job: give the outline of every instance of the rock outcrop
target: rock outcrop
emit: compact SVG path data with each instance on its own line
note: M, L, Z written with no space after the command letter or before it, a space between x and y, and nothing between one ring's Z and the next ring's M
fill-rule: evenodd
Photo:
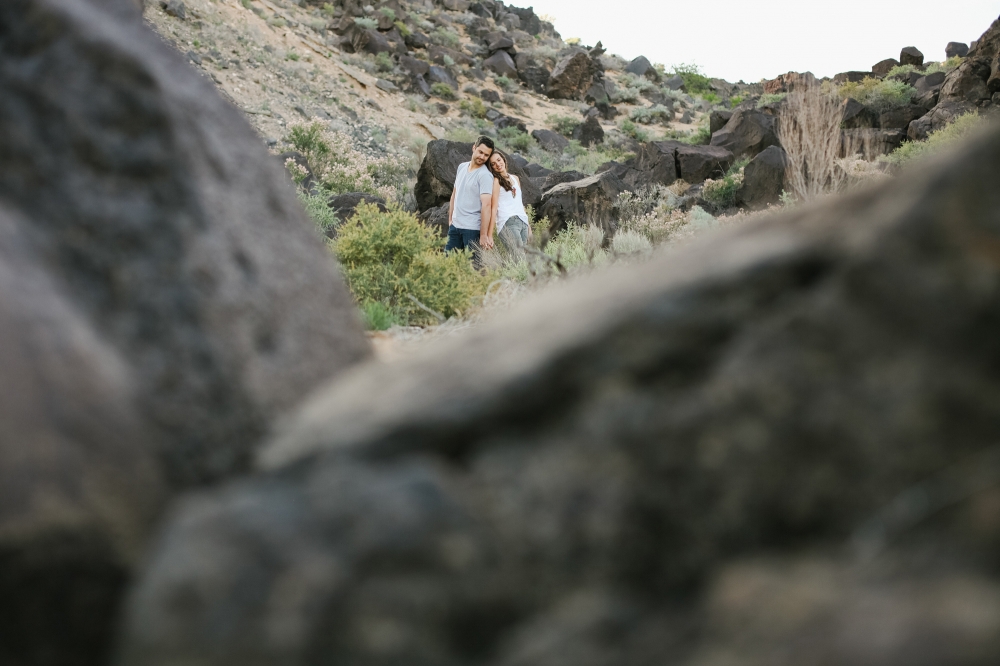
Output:
M761 152L769 146L779 145L779 140L777 136L777 118L758 109L737 109L721 129L711 135L710 145L727 149L738 157L752 157Z
M582 99L583 94L589 89L593 81L595 71L593 63L587 52L579 51L558 62L551 74L547 86L547 96L557 99Z
M993 131L948 157L864 192L791 211L636 266L623 266L534 296L487 328L444 340L401 363L362 366L318 394L263 452L260 476L188 500L167 526L131 603L122 666L212 662L213 666L315 662L365 664L518 664L769 663L881 664L994 663L1000 656L1000 616L995 555L1000 536L996 497L1000 346L994 325L1000 316L1000 133ZM487 354L455 354L455 348L492 350Z
M53 0L11 0L0 4L0 321L4 383L0 423L0 664L105 665L122 594L163 500L176 489L213 482L247 470L256 445L272 423L326 379L370 354L352 299L281 168L240 114L177 53L144 27L130 3Z
M619 194L626 190L625 184L612 172L604 172L578 180L555 185L545 192L538 207L538 215L549 219L552 231L563 228L568 223L574 223L585 226L595 224L603 227L607 233L613 232L617 214L614 204Z
M787 165L787 158L784 150L778 146L770 146L752 159L744 168L744 176L739 199L751 210L763 208L768 205L778 203L785 188L785 172Z

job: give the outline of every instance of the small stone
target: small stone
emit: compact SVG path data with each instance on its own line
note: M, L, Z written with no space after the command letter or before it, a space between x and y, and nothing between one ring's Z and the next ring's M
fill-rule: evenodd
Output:
M160 7L166 14L183 20L186 19L186 8L184 2L181 0L160 0Z
M376 87L386 92L394 92L398 90L397 86L391 82L383 79L377 79L376 83Z

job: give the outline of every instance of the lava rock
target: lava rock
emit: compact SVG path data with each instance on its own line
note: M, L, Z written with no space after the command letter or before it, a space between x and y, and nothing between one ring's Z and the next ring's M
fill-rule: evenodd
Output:
M879 62L872 66L872 74L878 77L884 77L894 68L900 65L900 62L895 59L890 58Z
M555 153L560 154L569 146L569 141L561 135L553 131L545 129L540 129L531 131L531 135L544 150Z
M500 94L495 91L488 89L484 89L480 91L480 96L485 102L493 104L494 103L499 103L501 100Z
M847 98L841 103L842 119L842 127L850 129L865 128L873 128L878 126L878 118L869 108L852 98Z
M949 42L946 46L945 53L947 58L959 57L963 58L967 56L969 52L969 47L967 44L958 42Z
M483 61L482 66L484 70L491 71L499 75L514 79L518 79L518 71L513 60L509 54L505 51L500 50L495 52L488 58Z
M386 202L384 198L379 196L360 192L353 192L334 196L328 201L328 205L342 222L347 222L354 214L358 206L362 204L376 205L381 212L387 212ZM327 232L332 237L332 229Z
M643 144L636 158L638 168L648 175L650 183L662 185L670 185L679 177L677 163L677 149L684 144L676 141L663 141L659 142L651 142Z
M604 142L604 131L597 116L589 116L579 125L574 130L572 135L573 139L579 141L582 146L587 147Z
M625 185L614 173L606 172L581 179L556 185L545 191L538 208L538 215L549 219L551 225L550 230L554 232L564 227L571 222L586 226L593 224L603 227L606 233L611 233L617 220L617 210L614 205L619 195L627 189Z
M852 71L837 73L833 78L833 82L838 85L841 85L848 82L855 83L860 82L867 77L871 77L874 72Z
M923 116L927 111L924 107L917 105L907 105L890 109L879 114L878 127L887 130L897 129L905 132L911 122Z
M912 65L918 67L923 66L924 56L916 47L909 46L903 48L900 53L899 63L902 65Z
M717 109L710 112L709 117L710 134L714 134L725 126L731 118L733 114L733 111L724 109Z
M459 86L457 79L445 68L440 66L432 65L428 69L428 73L426 77L429 83L442 83L447 85L457 91Z
M590 57L585 52L578 52L561 60L553 70L548 82L546 93L549 97L557 99L580 99L593 82L594 74L594 66Z
M695 146L683 144L676 148L676 157L679 177L691 184L698 183L710 178L719 178L723 176L735 160L734 153L723 147L714 145L704 146Z
M527 53L522 52L517 55L514 60L517 71L517 76L528 88L537 93L544 94L546 91L551 72L544 62Z
M744 176L740 194L740 199L752 210L760 209L779 202L781 195L785 188L785 173L787 165L787 157L785 152L780 146L770 146L753 158L744 168Z
M639 56L634 59L625 67L625 71L638 76L647 77L658 81L660 77L657 71L645 56Z
M752 157L771 145L780 145L776 130L777 118L758 109L739 109L734 112L729 120L723 128L712 134L710 145L727 149L738 157Z

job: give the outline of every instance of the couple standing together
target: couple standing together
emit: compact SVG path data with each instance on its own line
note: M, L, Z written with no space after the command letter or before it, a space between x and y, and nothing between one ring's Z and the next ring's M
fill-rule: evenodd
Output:
M529 240L531 232L527 214L523 205L521 184L519 178L509 173L507 156L495 148L492 140L481 136L475 143L471 160L459 165L449 207L449 226L446 252L455 249L472 249L475 267L480 267L480 250L494 247L494 233L508 250L513 251L523 246Z

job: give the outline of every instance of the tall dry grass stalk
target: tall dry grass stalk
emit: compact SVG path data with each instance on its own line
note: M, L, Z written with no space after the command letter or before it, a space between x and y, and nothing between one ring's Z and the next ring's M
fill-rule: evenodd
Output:
M787 154L785 188L799 201L809 200L823 194L840 190L847 183L844 169L838 167L838 158L843 154L840 124L842 117L839 97L823 91L816 85L808 89L790 94L786 97L779 113L778 133L780 142Z

